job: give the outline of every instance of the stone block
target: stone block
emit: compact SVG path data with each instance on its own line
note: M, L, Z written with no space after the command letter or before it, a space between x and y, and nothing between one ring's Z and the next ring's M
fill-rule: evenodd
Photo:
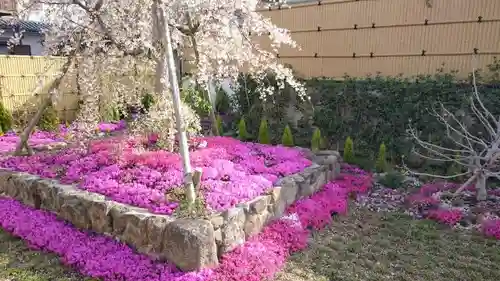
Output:
M243 244L245 240L244 224L246 219L246 215L244 209L240 207L233 207L223 212L224 223L221 227L222 242L219 246L220 251L225 252L231 251L237 246Z
M224 223L224 219L222 215L223 214L214 214L210 219L211 222L214 228L215 229L219 229Z
M214 230L212 224L206 220L184 219L178 219L166 225L164 235L164 243L163 247L166 258L178 266L182 271L190 271L218 266L217 248L215 241Z
M307 180L300 174L296 174L294 175L288 176L281 179L275 185L282 187L277 198L285 203L285 207L287 207L293 203L297 198L300 189L305 188L303 187L307 184Z
M259 196L249 202L250 206L250 212L255 213L261 213L267 209L267 205L269 204L270 200L270 196L266 196L268 195L264 196Z
M67 221L72 223L75 227L80 228L87 229L91 229L92 223L88 215L87 210L87 205L84 201L85 196L82 193L84 192L73 189L68 188L66 189L61 189L57 195L58 201L60 205L60 209L57 215L61 218Z
M125 227L122 232L118 237L120 240L136 248L136 250L140 252L147 253L147 249L149 248L149 244L147 235L148 227L148 218L154 215L149 213L131 209L126 212L122 213L122 218L125 223Z
M58 190L54 182L49 180L39 180L35 186L36 192L40 199L40 208L51 211L56 213L60 210L60 206L57 194Z
M10 181L9 188L9 196L13 197L18 200L31 207L36 208L40 208L40 199L36 191L36 187L35 187L37 180L41 180L38 176L34 176L29 174L22 173L18 173L9 178L9 183Z
M8 195L8 191L7 193L8 187L11 183L10 184L10 179L13 175L13 172L8 170L0 169L0 194L3 194Z
M165 230L167 225L175 220L171 217L159 215L155 215L147 217L146 228L144 233L142 233L146 235L146 243L142 247L137 250L152 257L158 259L166 259L166 255L164 253L164 248Z
M131 210L131 206L115 202L114 201L109 212L110 218L111 216L112 226L112 235L119 237L123 234L127 225L127 218L126 213L130 211Z
M247 239L252 236L257 235L269 221L272 217L272 214L266 209L262 210L264 211L258 213L248 214L245 222L244 229L246 239Z

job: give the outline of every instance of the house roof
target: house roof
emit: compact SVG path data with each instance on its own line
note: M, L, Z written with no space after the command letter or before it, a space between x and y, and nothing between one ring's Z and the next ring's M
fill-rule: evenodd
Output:
M47 27L47 25L43 23L34 21L27 21L19 20L21 21L16 21L16 23L20 28L20 29L26 31L24 32L28 32L41 33L42 29ZM12 28L11 21L12 20L0 18L0 29L5 29Z
M12 13L8 11L0 9L0 17L4 16L8 16L12 15Z

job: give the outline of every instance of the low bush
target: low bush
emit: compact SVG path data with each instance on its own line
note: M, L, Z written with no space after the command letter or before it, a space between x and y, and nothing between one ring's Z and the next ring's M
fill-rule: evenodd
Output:
M271 143L270 138L267 120L266 119L262 119L259 128L258 139L259 143L264 144L269 144Z
M54 105L49 105L45 110L40 120L37 125L38 128L44 131L49 131L53 132L59 130L60 121L58 115L58 113L53 106Z
M379 183L386 187L390 188L395 189L402 187L405 179L404 175L397 171L390 171L379 179Z
M6 133L8 131L12 129L13 118L11 113L7 110L3 104L3 103L0 102L0 128L2 133Z
M354 151L354 147L353 140L350 138L352 137L347 137L347 138L344 144L343 158L344 162L351 164L354 164L355 160Z
M311 143L311 149L313 152L317 151L321 149L321 142L322 138L321 136L321 132L319 128L316 128L312 136Z
M238 124L238 138L242 141L247 141L249 137L246 127L245 119L243 118L241 118Z
M219 136L223 136L224 134L223 125L223 121L220 115L217 115L216 120L216 124L219 135Z
M386 172L387 170L386 150L386 147L384 143L382 143L379 148L379 150L376 163L375 164L375 170L380 173Z
M293 137L292 132L289 126L290 125L286 125L286 126L283 133L282 138L282 145L290 147L293 147L294 145Z

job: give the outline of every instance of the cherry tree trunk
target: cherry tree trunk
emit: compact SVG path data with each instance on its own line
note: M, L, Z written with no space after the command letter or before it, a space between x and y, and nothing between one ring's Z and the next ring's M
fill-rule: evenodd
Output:
M58 89L63 79L67 73L70 67L73 60L73 55L69 55L65 63L62 68L62 74L54 80L48 90L48 96L39 106L37 111L34 116L29 120L27 127L23 131L20 137L19 143L18 143L14 152L14 155L21 155L23 151L23 148L26 148L27 154L31 155L33 152L28 143L28 140L31 133L40 120L43 114L46 109L52 102L52 94L54 90Z
M212 90L211 86L212 80L210 80L206 91L203 91L203 94L210 104L209 113L211 124L211 130L212 134L216 136L220 135L215 112L215 98L212 96L216 96L211 92ZM188 24L190 29L190 33L189 37L191 41L195 57L195 63L197 67L200 61L200 55L197 42L195 35L195 29L191 20L191 18L188 13L187 20L188 18ZM196 88L199 88L199 83L195 77L195 84Z
M487 178L485 175L481 174L480 174L477 179L475 185L476 193L476 197L478 201L483 201L487 199L487 193L486 186Z

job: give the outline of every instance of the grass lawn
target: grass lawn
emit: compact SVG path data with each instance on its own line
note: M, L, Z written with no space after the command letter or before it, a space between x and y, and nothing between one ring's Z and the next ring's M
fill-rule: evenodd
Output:
M479 235L450 230L429 221L414 221L402 215L393 214L384 216L361 210L353 210L349 216L337 218L332 226L313 235L308 249L292 257L283 272L278 275L275 281L367 281L371 280L448 281L467 281L471 280L492 281L500 280L500 242L485 238ZM0 281L64 281L89 280L61 266L57 257L27 249L22 242L0 230Z
M327 229L313 235L308 249L293 256L289 261L284 271L279 274L277 281L365 281L374 280L443 281L500 280L500 242L482 237L477 233L467 233L452 230L431 221L424 220L420 221L412 220L406 216L397 214L381 215L363 210L355 210L347 217L337 218L333 225Z
M41 252L29 250L22 240L15 238L4 231L0 229L0 281L78 281L82 280L89 281L93 279L83 277L71 270L61 265L57 256L48 254Z

